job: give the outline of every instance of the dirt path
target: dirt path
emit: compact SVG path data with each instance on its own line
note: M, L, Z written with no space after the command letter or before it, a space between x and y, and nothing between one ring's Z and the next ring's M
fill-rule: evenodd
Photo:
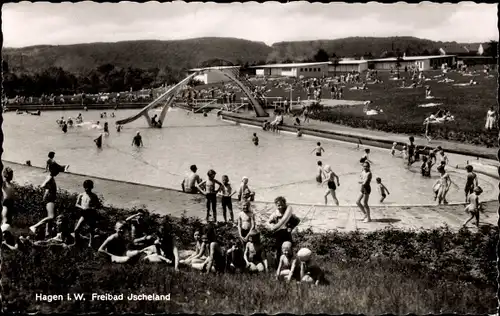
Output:
M360 220L362 216L358 209L354 207L344 206L339 207L327 206L293 205L294 211L301 219L300 229L310 228L314 231L321 232L336 229L342 231L350 231L358 229L362 231L371 231L384 228L388 226L400 229L428 229L441 226L446 224L453 229L457 229L467 218L462 205L454 206L426 207L422 206L406 207L372 207L372 213L373 223L362 223ZM95 191L104 197L106 205L122 208L143 207L155 213L172 215L205 218L205 198L200 195L190 195L175 190L102 179L69 173L63 173L57 176L58 188L72 192L81 192L84 179L92 179L95 183ZM14 181L20 184L29 184L40 185L46 176L42 169L8 162L4 162L4 167L10 166L14 171ZM497 202L490 202L485 205L486 209L481 218L482 223L495 225L497 221ZM254 202L256 216L259 222L263 222L274 209L274 205L270 203ZM237 207L237 201L233 201L236 217L238 212ZM219 202L218 218L223 219Z

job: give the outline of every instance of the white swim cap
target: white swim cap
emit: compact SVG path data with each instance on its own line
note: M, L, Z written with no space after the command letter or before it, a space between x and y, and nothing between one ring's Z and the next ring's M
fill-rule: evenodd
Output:
M309 261L312 255L312 251L307 248L302 248L297 252L297 256L302 262L306 262Z
M331 172L332 170L331 171L331 166L329 165L325 165L324 170L327 172Z
M393 145L396 146L397 144L397 142L393 142Z
M282 249L291 249L292 247L292 243L289 241L285 241L282 245Z
M242 181L246 180L244 179L248 180L248 177L244 176L242 177Z
M10 232L12 231L12 227L8 224L2 224L1 227L0 226L2 232Z

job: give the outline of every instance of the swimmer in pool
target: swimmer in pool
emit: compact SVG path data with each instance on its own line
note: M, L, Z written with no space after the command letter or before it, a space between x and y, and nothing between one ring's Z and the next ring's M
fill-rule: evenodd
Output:
M391 155L394 156L396 151L397 142L393 142L393 145L391 149Z
M142 140L142 135L141 137L139 130L134 137L132 143L132 145L135 145L137 147L142 147L144 146Z
M109 136L109 131L108 122L105 122L104 125L104 132L106 136Z
M297 129L296 133L297 137L302 137L302 133L303 134L300 128L297 128Z
M96 143L97 148L100 148L98 149L102 148L102 134L100 134L95 140L94 138L95 145Z
M376 180L377 184L377 188L379 193L381 196L380 203L384 203L383 202L387 196L388 195L390 195L390 193L383 183L380 177L377 177Z
M318 166L316 178L316 182L319 184L321 184L323 183L323 179L324 175L325 172L323 168L322 161L318 161L317 164Z
M326 152L325 151L321 145L321 143L319 142L317 142L317 146L311 151L311 153L315 152L318 157L322 156L322 152Z
M122 126L121 125L117 125L116 127L116 131L119 132L121 132L122 128Z
M256 147L257 146L258 146L259 143L259 139L256 133L253 133L252 141Z

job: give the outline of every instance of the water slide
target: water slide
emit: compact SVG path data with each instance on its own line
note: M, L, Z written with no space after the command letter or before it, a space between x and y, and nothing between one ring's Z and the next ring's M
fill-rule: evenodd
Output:
M169 106L173 102L178 91L182 86L188 83L190 79L197 75L197 73L193 73L168 90L142 109L136 114L130 117L120 120L115 123L118 125L123 125L129 123L138 119L142 116L144 116L148 122L149 126L152 127L151 120L148 113L151 109L166 99ZM160 116L160 120L163 122L164 117L168 108L166 104Z
M150 127L153 127L148 113L153 107L158 106L162 102L166 100L166 102L160 115L159 120L164 123L164 118L170 106L174 101L176 96L181 88L189 82L191 78L205 71L201 71L191 74L161 95L134 115L125 119L120 120L115 123L118 125L123 125L136 120L143 116L145 117ZM248 98L256 113L257 117L267 117L269 115L256 99L252 95L252 93L246 85L237 78L234 74L216 69L211 69L208 71L214 71L224 75L239 86Z

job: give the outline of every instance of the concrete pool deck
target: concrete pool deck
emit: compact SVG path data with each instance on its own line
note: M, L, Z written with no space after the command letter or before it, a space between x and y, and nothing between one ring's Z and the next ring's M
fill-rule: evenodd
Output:
M446 225L453 229L458 229L468 217L462 205L434 206L371 207L373 223L361 223L361 214L356 207L344 206L339 207L331 206L320 206L296 205L292 204L295 214L301 218L299 229L311 229L316 232L325 232L330 230L351 231L358 229L365 232L372 231L389 227L400 229L430 229ZM189 217L205 218L205 198L201 195L190 195L175 190L105 179L70 173L61 173L56 180L60 189L72 192L82 192L82 184L85 179L92 179L95 183L95 192L104 197L105 205L123 208L143 207L154 213L179 217L184 214ZM21 185L27 184L40 185L44 180L47 174L40 168L4 161L4 167L11 167L14 171L14 181ZM485 211L481 216L481 225L496 225L497 219L497 202L486 202ZM274 209L274 204L263 202L254 202L254 209L258 223L263 223ZM232 201L236 217L239 211L237 201ZM222 220L221 207L218 203L218 219Z

